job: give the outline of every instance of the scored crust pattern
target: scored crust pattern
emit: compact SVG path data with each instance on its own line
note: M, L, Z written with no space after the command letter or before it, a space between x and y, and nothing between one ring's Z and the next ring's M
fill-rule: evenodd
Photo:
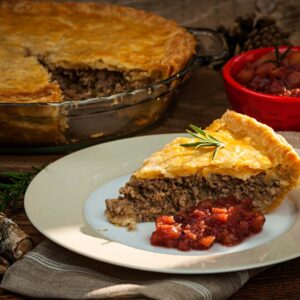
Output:
M127 83L136 82L147 83L166 78L179 72L195 52L195 41L192 35L173 21L167 20L159 16L127 7L121 7L104 4L80 3L65 3L22 1L1 1L0 6L0 70L2 77L0 84L0 102L61 102L64 98L59 83L59 75L64 74L71 76L82 76L78 73L66 72L70 70L107 70L111 72L121 72ZM50 78L59 69L60 73L56 78ZM107 76L100 73L93 76ZM85 84L88 79L84 73Z

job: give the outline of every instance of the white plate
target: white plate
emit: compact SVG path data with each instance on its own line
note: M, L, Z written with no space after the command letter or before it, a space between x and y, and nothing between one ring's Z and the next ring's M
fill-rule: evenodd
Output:
M210 250L182 252L172 249L150 246L149 238L154 228L154 223L139 224L137 230L129 232L124 228L116 227L108 223L103 213L105 208L104 199L117 196L119 187L125 182L133 171L139 167L143 159L179 134L168 134L125 139L94 146L71 154L53 163L40 172L31 183L25 195L25 210L31 222L44 235L61 246L91 258L113 264L143 270L172 273L192 274L225 272L259 267L285 261L300 256L300 190L295 191L289 194L284 204L267 216L266 223L262 232L249 238L241 244L233 247L225 247L215 244Z

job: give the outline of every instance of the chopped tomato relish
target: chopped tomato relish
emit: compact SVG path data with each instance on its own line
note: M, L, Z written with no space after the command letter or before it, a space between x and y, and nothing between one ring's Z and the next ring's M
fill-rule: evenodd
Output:
M187 251L191 249L204 250L211 248L213 244L217 242L227 246L232 246L242 242L247 237L261 231L265 221L265 218L262 212L254 208L251 199L236 200L233 196L212 201L208 200L202 201L197 205L186 210L182 210L174 216L161 216L156 219L156 231L153 232L150 240L152 245L178 249L182 251Z

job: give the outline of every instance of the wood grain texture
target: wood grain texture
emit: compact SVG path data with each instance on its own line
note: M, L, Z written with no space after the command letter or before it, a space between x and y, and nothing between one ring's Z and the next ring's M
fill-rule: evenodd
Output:
M300 11L300 2L292 0L277 0L271 1L247 0L175 0L113 0L104 2L109 2L131 6L151 11L175 20L186 26L206 26L215 28L219 23L232 25L235 17L249 11L258 11L257 7L260 6L262 11L277 18L280 24L293 33L292 39L295 44L300 43L300 21L299 17ZM183 132L190 122L205 127L214 119L220 116L229 106L223 88L222 79L220 73L207 69L199 69L189 81L175 94L173 105L166 115L164 119L139 134L139 135L178 132ZM247 299L300 299L300 258L273 266L253 278L231 298L232 300ZM39 167L56 160L63 155L0 155L0 170L29 170L33 166ZM22 202L20 202L18 210L14 212L8 209L5 213L10 217L26 232L32 237L35 243L39 243L44 237L32 226L24 211ZM27 299L0 289L0 299ZM270 3L274 6L270 12Z

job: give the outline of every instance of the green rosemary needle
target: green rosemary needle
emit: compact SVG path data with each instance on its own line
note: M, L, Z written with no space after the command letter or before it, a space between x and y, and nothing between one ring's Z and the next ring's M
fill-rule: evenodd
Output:
M276 59L274 60L268 60L264 61L264 63L268 63L269 62L273 63L278 67L280 67L283 60L287 55L293 47L291 44L283 53L280 53L279 49L277 45L273 46L275 47L275 55Z
M6 208L11 207L16 210L18 201L22 196L23 197L28 186L34 177L41 169L33 167L31 172L22 172L8 171L0 172L0 211L2 211Z
M197 148L204 147L215 147L215 149L212 156L212 160L214 159L219 149L225 146L225 144L220 141L200 128L194 125L190 124L189 127L195 131L185 130L193 137L200 140L200 141L195 142L191 143L181 144L181 146L188 147L193 147Z

